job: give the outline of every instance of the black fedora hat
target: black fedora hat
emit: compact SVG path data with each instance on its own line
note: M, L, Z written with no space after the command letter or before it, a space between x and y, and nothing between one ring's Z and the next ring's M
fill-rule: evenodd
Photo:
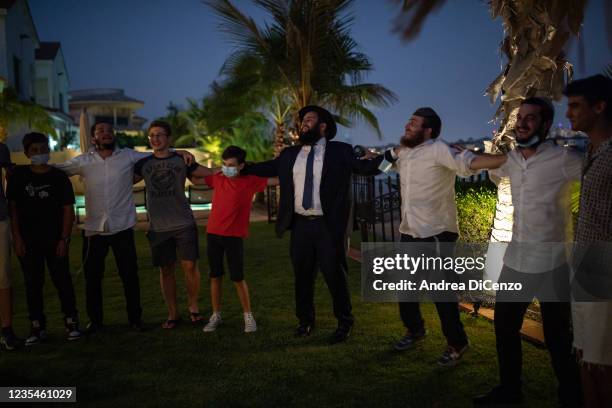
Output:
M331 113L325 109L319 106L313 105L303 107L299 112L299 117L301 122L305 115L309 112L316 112L321 123L325 123L327 125L326 130L326 139L329 140L333 139L336 135L337 129L336 123Z

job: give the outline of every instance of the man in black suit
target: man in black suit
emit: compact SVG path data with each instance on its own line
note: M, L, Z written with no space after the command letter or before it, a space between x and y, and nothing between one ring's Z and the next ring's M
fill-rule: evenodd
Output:
M337 128L331 113L319 106L307 106L298 111L301 123L300 144L285 148L276 159L248 166L242 173L266 177L279 177L280 189L280 200L276 228L277 235L281 237L286 230L291 230L290 254L295 276L296 315L299 321L295 336L305 337L310 334L315 324L314 289L317 265L321 270L332 297L334 314L338 321L338 326L331 339L332 343L344 342L348 337L354 322L347 279L345 241L351 203L351 174L376 175L383 156L364 160L356 158L351 145L333 141Z

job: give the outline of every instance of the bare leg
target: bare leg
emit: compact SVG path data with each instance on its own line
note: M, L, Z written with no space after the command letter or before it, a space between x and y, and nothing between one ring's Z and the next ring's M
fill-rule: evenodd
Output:
M192 261L182 260L181 263L185 276L186 285L188 300L189 309L191 313L199 313L199 307L198 302L200 287L200 274L198 266L196 261Z
M0 321L3 328L12 326L12 288L8 288L4 289L0 289Z
M248 287L245 280L242 280L238 282L234 282L240 302L242 306L244 313L250 313L251 311L249 292Z
M175 266L174 263L160 268L160 284L162 293L168 308L168 320L175 320L179 317L177 309L176 284L175 271Z
M215 277L210 279L211 291L211 300L213 311L216 313L220 312L221 307L222 285L222 277Z

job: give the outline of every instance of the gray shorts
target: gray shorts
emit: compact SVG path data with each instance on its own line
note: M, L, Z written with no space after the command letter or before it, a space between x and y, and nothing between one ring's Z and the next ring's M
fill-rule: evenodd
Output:
M151 248L152 254L153 265L157 267L169 266L178 260L195 261L199 258L199 241L196 223L191 226L177 230L159 232L150 230L147 234Z

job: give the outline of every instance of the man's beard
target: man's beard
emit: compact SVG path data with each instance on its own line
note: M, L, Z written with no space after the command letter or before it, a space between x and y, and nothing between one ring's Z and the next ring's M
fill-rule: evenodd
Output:
M519 148L528 148L532 147L534 148L542 142L545 138L547 132L543 128L542 124L536 131L529 136L524 139L519 139L517 134L516 141Z
M319 128L317 123L313 128L309 129L306 131L300 133L299 136L299 140L301 144L306 145L311 145L317 142L321 137L321 136L318 131Z
M114 150L116 146L116 141L114 141L110 143L95 143L96 146L98 150Z
M417 138L410 139L405 136L405 135L401 137L400 142L400 144L404 146L409 148L413 148L423 143L425 137L423 132L421 132L415 137Z

